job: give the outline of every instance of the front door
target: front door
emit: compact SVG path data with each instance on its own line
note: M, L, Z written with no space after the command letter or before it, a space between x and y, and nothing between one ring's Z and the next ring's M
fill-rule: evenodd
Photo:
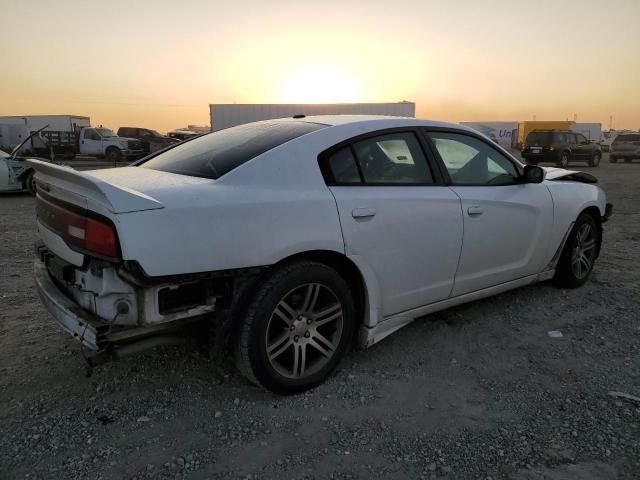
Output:
M451 189L461 200L464 223L464 233L462 253L456 275L452 296L456 296L486 288L537 273L543 270L550 257L550 247L545 242L553 226L553 205L550 193L544 184L521 184L519 172L514 161L480 138L464 134L438 131L428 133L451 180Z
M82 133L81 141L80 150L82 154L93 155L103 155L102 144L102 138L95 129L91 128L89 129L85 129Z
M388 316L448 298L451 291L461 249L463 227L460 200L457 195L445 186L435 184L432 171L415 131L381 133L354 142L325 155L324 169L329 171L329 185L337 203L347 255L360 257L374 273L381 290L383 315Z

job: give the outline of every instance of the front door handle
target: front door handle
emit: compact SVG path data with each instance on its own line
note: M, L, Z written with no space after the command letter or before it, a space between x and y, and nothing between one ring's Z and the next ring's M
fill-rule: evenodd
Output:
M376 212L376 210L372 208L357 208L352 210L352 217L355 218L366 218L375 216Z
M469 206L467 210L469 216L478 216L483 214L484 213L484 209L482 207L478 206Z

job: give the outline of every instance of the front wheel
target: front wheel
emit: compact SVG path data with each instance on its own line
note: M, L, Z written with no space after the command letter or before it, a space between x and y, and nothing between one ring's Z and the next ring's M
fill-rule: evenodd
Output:
M601 159L601 152L597 151L595 151L593 155L590 159L589 162L589 166L592 167L598 167Z
M337 272L326 265L310 261L297 261L280 267L268 274L251 299L238 339L236 357L238 367L245 377L259 386L279 394L291 394L305 391L321 383L332 373L347 350L352 339L355 326L355 310L352 295L347 284Z
M122 157L122 153L119 148L115 147L109 147L106 152L106 156L109 161L114 162L120 161Z
M35 196L37 191L37 188L35 180L35 172L32 170L27 176L25 180L25 187L26 189L30 194Z
M563 287L574 288L583 285L588 279L593 269L595 261L597 257L600 244L600 229L596 221L592 215L583 212L578 218L567 240L556 269L555 279L558 284Z

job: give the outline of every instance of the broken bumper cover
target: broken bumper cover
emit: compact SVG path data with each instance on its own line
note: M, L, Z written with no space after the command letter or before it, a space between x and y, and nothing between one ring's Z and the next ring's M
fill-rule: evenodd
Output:
M607 203L605 209L605 213L602 217L602 223L603 223L607 222L613 213L613 204L609 203Z
M61 327L77 339L86 347L95 351L102 350L105 342L104 334L110 329L108 325L85 311L63 293L51 278L44 263L38 259L34 263L34 274L37 291L43 303L50 314Z

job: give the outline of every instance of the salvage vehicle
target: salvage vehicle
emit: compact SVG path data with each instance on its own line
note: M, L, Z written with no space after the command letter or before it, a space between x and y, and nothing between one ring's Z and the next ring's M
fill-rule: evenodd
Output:
M10 154L0 150L0 192L15 191L27 191L33 195L36 193L36 186L34 178L35 171L31 165L27 163L27 157L18 155L26 143L39 135L42 130L42 128L26 136L21 143L14 148ZM41 158L41 161L48 162L49 160Z
M145 154L151 153L165 148L178 142L179 140L164 136L154 130L135 127L120 127L117 133L119 137L133 138L140 141Z
M167 135L171 138L179 141L183 141L189 139L202 135L202 133L184 130L176 130L172 131L170 131Z
M521 154L527 163L535 165L541 162L551 162L560 167L566 167L571 162L585 162L592 167L598 167L603 154L599 144L591 142L583 134L566 131L546 130L536 130L527 135Z
M588 280L601 247L602 226L613 210L593 175L572 171L521 164L504 149L472 129L458 125L408 118L356 116L317 116L255 122L210 133L142 159L133 166L85 172L31 160L37 172L37 226L41 240L35 262L36 285L43 302L57 323L81 342L97 359L114 358L177 339L177 334L196 322L209 328L214 343L234 350L239 370L253 383L280 394L296 393L318 385L332 373L352 342L368 348L417 318L436 311L551 278L564 287L578 287Z

